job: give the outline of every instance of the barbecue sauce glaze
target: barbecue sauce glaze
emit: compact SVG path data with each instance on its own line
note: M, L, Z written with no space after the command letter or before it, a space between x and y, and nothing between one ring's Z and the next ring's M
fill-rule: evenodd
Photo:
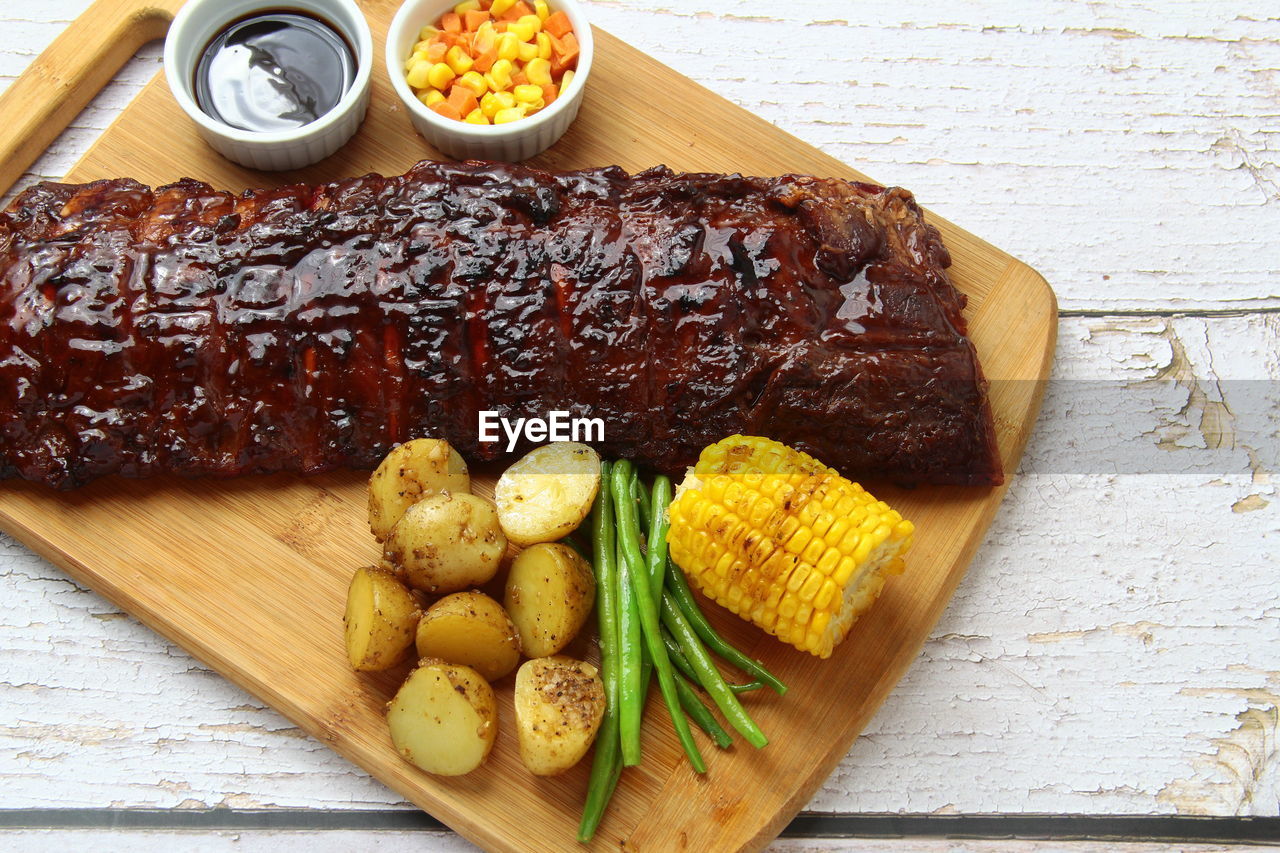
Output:
M198 107L213 119L241 130L271 132L293 130L317 120L337 106L354 81L356 66L353 52L336 30L322 20L297 12L275 11L252 15L232 23L211 40L202 53L195 70L194 85Z

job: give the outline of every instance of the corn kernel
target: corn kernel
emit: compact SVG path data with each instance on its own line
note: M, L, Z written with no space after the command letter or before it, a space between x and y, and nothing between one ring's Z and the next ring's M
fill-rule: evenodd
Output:
M535 42L536 44L536 55L540 58L547 60L551 59L552 51L552 47L549 35L543 32L539 32L536 36Z
M550 14L550 10L546 0L535 0L534 5L534 12L541 21L545 21Z
M455 75L462 75L470 71L473 63L472 58L460 47L455 45L448 50L445 59L446 63Z
M461 85L473 92L478 99L488 91L487 83L483 75L473 70L460 75L453 85Z
M453 7L453 12L459 15L463 15L468 11L479 11L481 7L479 0L464 0Z
M538 56L538 49L536 44L525 42L518 45L518 58L521 62L526 63Z
M419 93L417 97L423 104L429 107L447 100L445 95L439 90L432 88Z
M428 41L434 36L438 34L439 30L431 25L425 25L419 32L418 37L419 41Z
M520 42L530 42L534 37L535 31L531 25L527 22L526 18L535 16L525 16L515 22L508 23L507 33L516 36Z
M497 43L497 51L499 60L505 60L509 62L518 58L519 54L519 46L521 41L517 35L508 31L498 36Z
M535 14L521 16L517 21L518 24L525 25L529 27L534 35L542 31L542 19Z
M535 58L528 62L525 68L525 73L530 83L539 86L552 83L552 80L549 61L541 58Z
M494 0L489 11L495 17L500 16L512 8L515 4L516 0Z
M464 119L465 123L488 125L490 120L484 114L481 109L477 108L466 115Z
M575 73L572 69L565 71L562 76L558 91L561 95L566 91L574 79Z
M451 67L445 63L437 63L428 69L426 81L432 86L442 90L446 88L453 79L457 76Z
M542 99L543 95L541 87L530 84L514 86L513 93L517 102L532 103Z
M406 81L412 88L422 88L427 85L432 68L432 64L424 59L416 62L406 74Z
M517 106L515 107L499 110L495 115L493 119L494 125L499 124L512 122L520 119L525 116L525 110L521 107Z
M505 59L498 59L485 77L490 89L497 91L506 90L511 87L512 63Z
M498 92L489 92L483 95L480 100L480 108L486 117L492 119L500 110L515 107L514 95L509 92L500 91Z

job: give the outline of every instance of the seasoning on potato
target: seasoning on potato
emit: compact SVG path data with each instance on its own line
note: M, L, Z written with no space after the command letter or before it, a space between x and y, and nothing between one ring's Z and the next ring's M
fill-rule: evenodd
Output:
M588 515L600 485L600 457L590 446L576 442L555 442L533 450L508 468L500 477L495 487L495 500L501 525L510 541L523 545L557 541L575 530Z
M470 479L466 463L447 441L440 439L423 438L412 440L393 448L370 477L368 488L369 498L369 525L378 542L385 541L391 530L410 506L431 495L439 493L466 493L470 491Z
M521 552L512 563L505 586L504 606L518 632L523 653L531 658L545 657L561 651L577 634L589 616L595 599L595 581L591 566L573 549L560 543L539 543Z
M529 659L517 672L514 699L519 748L523 763L533 774L547 776L563 773L575 765L587 752L595 738L604 716L606 699L603 683L595 666L563 656Z
M490 683L505 676L519 664L521 650L517 630L503 607L492 598L477 590L446 595L427 610L417 624L416 649L420 658L435 658L472 667Z
M387 719L393 746L404 758L425 771L439 775L463 775L482 765L491 750L497 734L497 703L491 687L474 669L427 658L412 672L388 706Z
M439 493L411 505L392 529L384 546L384 557L409 586L434 594L454 592L484 584L496 574L507 547L507 539L502 530L493 504L483 498L467 493Z
M403 659L407 650L413 645L420 614L418 604L406 587L391 573L376 567L367 567L356 570L349 588L344 621L344 638L351 666L358 671L380 671L393 667Z

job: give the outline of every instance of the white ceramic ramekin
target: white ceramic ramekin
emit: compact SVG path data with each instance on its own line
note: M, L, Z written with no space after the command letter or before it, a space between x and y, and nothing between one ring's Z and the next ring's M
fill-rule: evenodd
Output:
M196 125L200 134L212 148L232 161L255 169L276 170L300 168L331 155L352 137L365 117L369 101L374 54L371 34L366 19L354 0L290 0L286 3L268 0L187 0L170 26L165 42L164 61L167 82L177 102ZM356 76L351 86L337 106L316 121L289 131L257 132L234 128L208 117L199 107L194 96L194 71L204 47L229 24L257 12L285 9L310 13L338 28L356 53Z
M386 43L386 64L393 87L408 111L414 127L434 147L449 156L461 159L516 161L531 157L548 148L562 136L577 115L588 79L593 57L593 41L591 28L580 6L573 0L547 0L552 9L564 12L569 18L580 47L580 53L573 80L567 91L546 108L526 118L499 125L474 125L446 118L426 107L414 94L405 80L404 65L422 27L433 23L456 4L456 0L405 0L392 21Z

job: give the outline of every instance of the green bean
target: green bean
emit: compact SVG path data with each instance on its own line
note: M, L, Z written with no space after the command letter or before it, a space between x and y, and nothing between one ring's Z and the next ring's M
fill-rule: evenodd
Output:
M730 690L694 631L671 595L666 595L663 599L662 617L664 625L670 630L698 675L699 682L719 708L727 720L749 743L758 748L765 746L768 742L767 738L743 708L736 695Z
M642 531L648 530L650 523L650 498L648 490L639 476L638 470L635 470L632 475L631 490L631 495L636 507L639 518L640 527Z
M578 840L585 843L593 837L616 785L620 770L617 703L618 699L618 643L616 531L611 493L606 487L601 487L591 515L593 560L597 594L596 608L599 628L601 663L600 671L606 697L605 714L597 737L587 795L578 832ZM612 468L608 461L602 463L602 484L607 483Z
M642 626L641 633L657 675L660 689L669 711L678 737L695 772L705 773L705 764L690 731L688 721L680 707L671 664L661 639L657 601L650 587L650 577L639 547L639 531L634 502L626 500L631 493L631 464L622 460L616 463L613 473L614 499L618 507L617 517L618 539L623 558L620 564L633 588ZM627 758L627 741L623 739L624 764Z
M672 484L668 477L659 474L654 480L651 495L646 558L655 608L660 608L667 565L668 547L667 536L670 526L668 508L672 498Z
M750 657L733 646L721 637L708 622L698 606L681 570L674 566L666 574L666 588L673 598L679 609L698 636L705 642L707 647L724 659L770 687L779 695L784 695L787 691L786 685L769 671L762 663Z
M681 673L676 673L675 683L681 704L691 720L701 728L720 749L726 749L733 744L732 736L722 727L699 697L689 681Z
M642 679L642 650L643 644L641 614L631 566L624 555L621 537L618 537L617 579L619 650L619 689L618 693L619 729L623 766L635 766L641 759L640 731L647 686ZM614 500L619 517L624 510L626 499L624 494L622 501Z
M697 682L697 675L685 656L678 643L668 630L664 627L662 631L663 642L667 650L669 658L674 666L685 676L692 681Z

